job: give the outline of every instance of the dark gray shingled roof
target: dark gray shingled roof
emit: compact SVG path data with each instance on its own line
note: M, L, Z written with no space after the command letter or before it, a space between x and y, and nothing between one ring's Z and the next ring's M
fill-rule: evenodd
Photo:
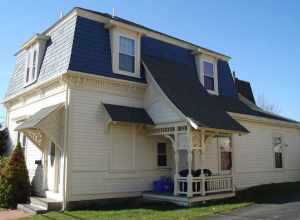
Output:
M191 119L200 126L202 127L226 130L241 132L247 132L249 131L240 124L214 102L210 97L198 79L195 69L189 65L177 63L176 62L154 57L143 55L143 61L156 82L165 94L176 107L187 117Z
M113 121L124 122L136 123L153 125L154 124L151 118L145 110L146 109L133 107L108 104L103 103L104 106L107 112Z
M255 104L255 100L252 90L250 82L249 82L236 78L235 81L236 89L238 93L239 93L246 98Z
M62 104L56 104L58 105L53 105L42 109L40 110L29 118L24 122L18 126L15 130L32 129L36 128L36 127L39 123L40 122L53 112L62 106Z

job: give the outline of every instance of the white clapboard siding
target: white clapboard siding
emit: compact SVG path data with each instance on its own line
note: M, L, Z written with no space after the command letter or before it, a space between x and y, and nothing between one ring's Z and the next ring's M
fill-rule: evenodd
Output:
M143 107L143 96L138 96L134 94L126 96L114 95L110 93L88 90L72 89L70 93L69 138L70 164L71 173L70 186L70 200L78 200L91 198L98 199L109 197L117 197L129 192L138 192L147 190L151 190L153 181L161 176L170 174L170 169L157 169L156 164L156 146L157 142L161 141L168 142L169 148L171 147L170 143L164 138L160 138L148 136L142 126L137 126L130 123L122 123L110 124L109 128L106 125L105 111L102 102L114 104L139 107ZM172 164L171 158L169 164Z
M18 103L14 106L13 106L12 110L8 111L8 125L10 136L14 147L17 142L17 133L14 129L19 125L15 122L19 119L29 117L34 114L41 109L56 104L65 102L65 92L60 88L56 87L52 87L49 90L45 89L45 92L42 97L40 94L37 94L24 97L24 102ZM43 151L40 149L30 141L29 141L27 137L27 144L25 150L26 163L29 174L30 180L35 188L34 191L40 191L41 182L38 179L38 175L44 175L40 173L42 172L37 172L37 166L35 163L36 160L43 160ZM43 148L46 150L47 141L45 139ZM22 143L22 134L20 140Z
M270 126L256 123L242 122L242 123L250 132L250 134L241 136L235 135L233 139L234 147L235 178L237 187L242 188L262 184L295 181L300 181L300 160L298 159L300 152L299 130L289 128ZM275 134L281 134L286 145L289 145L285 148L284 165L284 169L278 169L274 168L274 165L273 138Z

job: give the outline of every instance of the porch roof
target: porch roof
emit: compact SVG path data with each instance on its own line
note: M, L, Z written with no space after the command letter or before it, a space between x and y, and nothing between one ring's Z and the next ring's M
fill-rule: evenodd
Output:
M236 132L248 133L248 130L231 117L226 111L213 100L199 81L194 67L189 65L151 56L143 55L142 59L148 69L156 82L170 101L187 117L194 121L199 126L209 128L226 130Z
M17 126L15 130L33 129L37 128L37 126L39 123L53 112L59 108L62 107L63 104L56 104L58 105L53 105L42 109L37 112L30 117L21 124L18 126Z
M125 122L136 123L153 125L154 124L151 118L145 110L146 109L140 108L125 106L116 105L103 103L104 106L112 121Z

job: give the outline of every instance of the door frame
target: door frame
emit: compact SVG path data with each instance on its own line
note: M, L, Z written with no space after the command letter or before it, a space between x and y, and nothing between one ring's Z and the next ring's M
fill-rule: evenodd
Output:
M49 141L47 153L47 191L53 193L60 193L59 190L59 178L61 178L61 150L55 143L50 140ZM49 181L49 168L51 161L51 149L53 143L55 148L54 165L54 178L53 176L54 185L53 190L50 190L48 185ZM58 155L58 151L60 152Z

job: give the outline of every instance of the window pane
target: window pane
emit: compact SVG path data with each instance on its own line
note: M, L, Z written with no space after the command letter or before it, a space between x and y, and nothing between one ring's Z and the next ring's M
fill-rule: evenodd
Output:
M125 71L133 73L135 72L135 62L134 57L128 55L120 54L119 55L119 69Z
M232 167L231 152L221 152L221 170L230 170Z
M134 40L127 38L121 36L120 39L120 43L119 48L120 46L119 52L123 54L128 55L134 56L135 47L134 42L135 44Z
M157 148L157 150L158 154L166 154L166 144L164 143L158 143Z
M213 92L214 88L214 78L206 76L204 76L204 87L209 90L212 90Z
M203 62L204 74L205 75L213 77L214 76L213 72L214 74L213 65L214 64L207 62Z
M36 79L35 78L36 64L36 58L37 54L36 49L34 52L33 59L32 74L32 80Z
M158 155L158 166L167 166L167 156L165 155Z
M275 153L275 168L283 168L282 153L276 152Z

